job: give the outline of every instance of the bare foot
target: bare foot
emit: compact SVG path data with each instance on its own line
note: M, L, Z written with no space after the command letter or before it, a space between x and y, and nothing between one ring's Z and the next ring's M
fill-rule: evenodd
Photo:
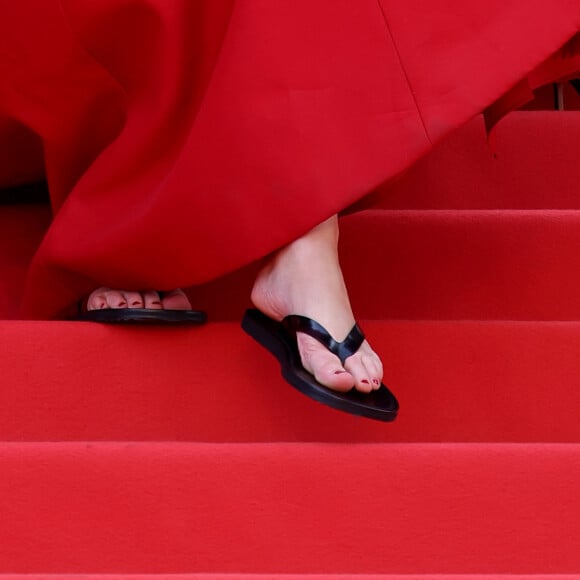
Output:
M101 287L91 293L87 301L87 310L118 309L132 309L179 310L187 310L191 309L191 305L185 293L180 289L160 294L155 291L136 292L132 291L116 290L104 287Z
M272 260L259 274L254 285L251 298L256 308L268 316L278 321L290 314L299 314L314 319L327 329L333 338L342 342L355 323L339 263L337 247L338 241L338 220L335 216L321 224L302 237L279 251ZM298 332L297 341L303 365L321 384L338 391L347 391L353 388L367 393L380 388L383 372L381 360L365 340L358 351L341 365L340 360L312 337Z

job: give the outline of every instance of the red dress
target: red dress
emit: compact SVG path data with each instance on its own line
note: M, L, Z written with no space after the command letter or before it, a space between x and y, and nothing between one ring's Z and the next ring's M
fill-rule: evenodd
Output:
M580 26L580 0L125 0L0 0L0 144L8 147L2 127L24 127L41 138L55 218L31 266L25 302L29 316L54 317L96 286L163 289L194 285L222 275L276 249L357 200L389 178L403 170L445 135L488 106L491 120L515 106L529 83L545 82L580 69L578 43L572 40Z

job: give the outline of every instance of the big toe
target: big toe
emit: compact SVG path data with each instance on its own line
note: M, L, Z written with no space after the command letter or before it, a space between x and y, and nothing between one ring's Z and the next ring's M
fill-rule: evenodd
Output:
M309 336L299 333L297 336L298 346L304 368L313 375L319 383L333 390L341 392L346 392L352 389L355 384L355 380L351 373L346 370L335 355L330 352L317 341Z
M118 309L127 307L127 302L126 298L122 292L105 287L101 287L90 294L87 300L87 310L110 309Z
M107 298L106 294L109 289L102 287L95 290L91 293L87 299L87 310L96 310L105 309L109 307L107 302Z

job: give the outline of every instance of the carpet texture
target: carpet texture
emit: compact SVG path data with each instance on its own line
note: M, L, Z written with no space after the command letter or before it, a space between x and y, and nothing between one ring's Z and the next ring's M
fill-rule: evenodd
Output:
M87 578L95 580L275 580L400 579L563 580L580 575L580 420L580 220L579 181L580 112L529 111L512 114L497 127L493 151L487 146L481 117L474 119L393 183L381 187L362 211L343 216L341 244L343 267L362 326L386 365L385 381L401 401L398 421L387 425L341 414L304 398L281 379L276 361L240 331L239 320L257 263L206 286L187 289L196 305L208 309L212 323L200 328L118 328L75 322L17 320L27 266L50 222L50 209L42 203L0 206L0 360L0 580Z

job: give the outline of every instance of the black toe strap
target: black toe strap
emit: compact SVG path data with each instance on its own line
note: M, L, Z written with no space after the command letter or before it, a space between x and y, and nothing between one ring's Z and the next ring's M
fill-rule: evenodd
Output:
M282 323L287 330L294 333L301 332L306 334L314 338L339 358L343 365L348 357L356 353L365 339L364 335L359 327L356 323L343 341L341 342L335 340L324 327L317 322L307 317L299 315L289 315L283 319Z

